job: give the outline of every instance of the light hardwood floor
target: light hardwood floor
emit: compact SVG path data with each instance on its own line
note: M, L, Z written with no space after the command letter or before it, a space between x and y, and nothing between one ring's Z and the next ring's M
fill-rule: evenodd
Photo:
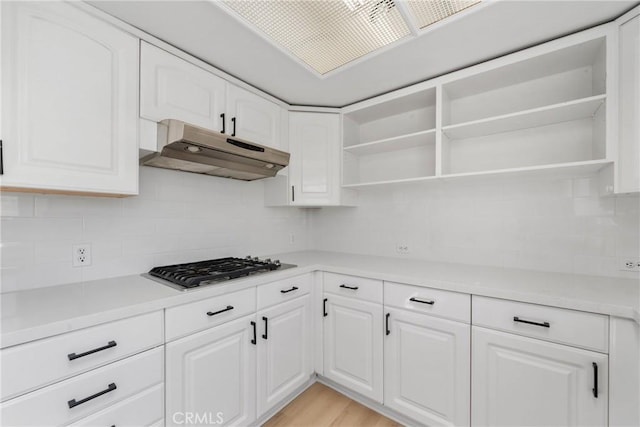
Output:
M399 424L320 383L315 383L263 425L265 427L311 426L316 427L332 426L353 427L397 427Z

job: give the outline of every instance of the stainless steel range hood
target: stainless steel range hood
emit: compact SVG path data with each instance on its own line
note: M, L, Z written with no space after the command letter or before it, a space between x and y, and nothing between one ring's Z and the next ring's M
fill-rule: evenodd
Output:
M144 165L249 181L275 176L277 172L287 166L289 162L290 154L224 134L199 127L177 120L170 119L158 123L158 143L157 152L146 156L140 160L140 164Z

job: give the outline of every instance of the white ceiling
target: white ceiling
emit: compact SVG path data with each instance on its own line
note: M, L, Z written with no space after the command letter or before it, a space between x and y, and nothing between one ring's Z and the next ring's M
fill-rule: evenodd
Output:
M466 13L424 31L420 35L398 43L321 77L247 27L214 0L186 1L130 1L88 1L93 5L121 19L290 104L339 107L424 80L611 20L635 6L639 1L585 0L574 1L556 0L491 0L481 6L472 8Z

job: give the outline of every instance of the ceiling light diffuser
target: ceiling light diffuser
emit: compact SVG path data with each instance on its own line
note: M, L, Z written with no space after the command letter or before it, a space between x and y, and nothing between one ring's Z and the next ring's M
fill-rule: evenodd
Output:
M235 0L223 0L227 6L270 38L277 45L282 47L322 75L367 54L392 43L410 34L410 30L399 12L394 0Z
M414 15L419 28L424 28L444 19L480 2L482 0L405 0L409 7L410 12Z

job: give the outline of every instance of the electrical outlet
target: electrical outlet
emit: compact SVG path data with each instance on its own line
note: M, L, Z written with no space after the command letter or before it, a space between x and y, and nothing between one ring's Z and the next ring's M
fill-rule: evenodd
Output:
M73 267L78 267L87 266L91 265L91 245L87 243L88 244L82 244L74 245L72 249L73 251L72 263Z
M406 244L396 244L396 252L400 254L409 254L410 252L409 246Z
M620 260L620 262L619 268L623 271L640 272L640 259L637 259L624 258Z

